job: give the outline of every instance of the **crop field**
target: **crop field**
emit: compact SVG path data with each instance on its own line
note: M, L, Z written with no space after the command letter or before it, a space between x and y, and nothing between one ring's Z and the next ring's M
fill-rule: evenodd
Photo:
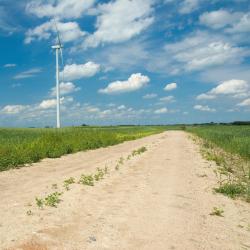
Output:
M214 125L212 126L200 126L188 127L187 130L197 135L203 139L201 143L202 146L201 151L204 157L208 160L214 161L218 167L215 172L218 177L218 186L214 190L219 193L226 195L232 198L240 197L249 202L250 202L250 126L222 126Z
M226 151L230 153L239 155L245 159L250 160L250 126L234 126L224 125L226 126L220 125L212 125L210 126L191 126L187 127L187 131L191 132L208 141L213 143Z
M44 158L56 158L63 155L85 150L99 148L117 144L125 141L132 140L164 131L167 127L159 126L121 126L119 127L85 127L65 128L58 131L54 129L0 129L0 171L7 170L13 168L20 167L26 164L37 162Z

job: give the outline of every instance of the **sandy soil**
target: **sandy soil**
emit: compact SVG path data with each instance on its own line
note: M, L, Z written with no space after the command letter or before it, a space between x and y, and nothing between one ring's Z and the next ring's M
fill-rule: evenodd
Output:
M183 249L213 249L224 250L250 249L250 205L241 201L236 201L212 192L216 184L216 178L213 172L214 164L206 161L200 156L198 146L194 144L186 132L170 131L106 148L65 156L58 159L47 159L30 167L0 173L0 249L43 250L78 250L89 249L130 250L145 249L150 250ZM57 208L46 207L42 210L35 205L35 197L42 197L54 191L52 184L58 184L58 191L63 190L62 184L65 179L72 176L78 178L83 173L93 173L97 167L103 167L107 165L111 172L93 187L74 184L62 196L62 201ZM114 167L121 156L127 157L133 150L145 145L148 151L125 162L118 172ZM223 208L225 217L210 216L213 207ZM26 215L29 210L33 211L31 215Z

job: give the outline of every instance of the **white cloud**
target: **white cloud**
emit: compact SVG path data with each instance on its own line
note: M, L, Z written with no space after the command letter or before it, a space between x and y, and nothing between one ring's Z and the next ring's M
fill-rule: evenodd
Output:
M160 98L160 102L164 102L167 103L165 102L169 103L170 102L174 102L175 100L174 96L168 96Z
M242 13L237 12L233 13L226 10L220 9L222 10L218 10L210 12L206 12L201 15L199 19L201 24L202 24L213 29L218 29L223 28L226 26L231 25L238 21Z
M18 66L15 64L6 64L2 67L7 68L12 68Z
M64 68L63 72L61 72L61 75L63 75L65 80L68 81L80 79L86 77L91 77L98 73L100 70L100 65L90 61L84 64L76 64L66 65Z
M180 6L179 11L180 13L184 14L188 14L197 9L199 5L200 1L198 0L183 0Z
M250 106L250 98L244 100L240 103L236 105L238 106L242 106L242 107L246 106Z
M249 49L243 47L239 47L235 46L228 41L225 37L220 35L203 32L198 31L190 36L183 39L182 41L166 45L165 49L172 62L169 63L173 69L178 69L178 74L181 70L190 71L196 71L200 70L207 69L211 67L222 65L230 65L240 64L243 60L243 59L249 55Z
M16 114L20 113L20 112L25 110L28 106L22 105L7 105L1 109L0 113L4 114L13 115L11 114Z
M218 95L226 95L231 96L235 98L242 98L250 96L250 87L246 80L241 80L237 79L234 79L230 80L224 81L217 85L217 86L206 93L201 94L195 98L198 100L209 100L217 98Z
M26 11L31 14L33 14L40 18L47 17L68 18L79 18L90 8L94 5L95 1L96 0L36 0L28 3L26 7Z
M209 93L217 95L220 94L226 94L224 95L233 94L238 94L243 93L247 91L248 91L249 87L248 83L246 81L242 80L233 79L228 81L223 82L216 87L212 89Z
M151 94L147 94L143 96L143 99L152 99L157 97L157 94L153 93L149 93Z
M97 30L86 39L84 43L84 47L96 47L100 44L107 43L117 43L126 41L139 34L153 23L154 18L151 16L152 12L152 8L153 0L116 0L104 4L100 4L97 11L99 14L97 18L96 26Z
M211 112L215 112L216 110L207 106L199 105L195 105L194 108L195 109L200 111Z
M225 32L230 33L242 33L249 32L250 28L250 12L245 12L247 13L241 12L234 12L221 9L222 10L218 10L210 12L206 12L201 15L199 19L201 24L202 24L213 29L218 29L225 28Z
M166 108L162 108L155 110L154 113L157 114L163 114L168 112L168 109Z
M121 105L117 107L118 110L122 110L126 109L126 106L125 105Z
M38 106L36 105L38 109L50 109L55 108L57 104L57 100L55 99L46 99L48 100L43 100ZM60 99L60 103L61 105L65 105L74 101L73 97L69 96L67 97L61 97Z
M130 92L135 91L147 85L150 81L149 77L147 76L145 76L140 73L136 73L131 75L128 80L122 81L116 81L109 84L106 88L102 89L99 90L99 93L108 94L114 94L119 93Z
M60 95L66 95L71 93L76 92L80 90L80 88L75 86L74 83L70 82L63 82L61 83L60 84ZM56 87L53 87L51 90L51 91L50 95L52 96L56 96Z
M88 106L87 106L85 110L89 113L96 113L100 112L100 109L98 107Z
M177 83L170 83L166 85L164 89L166 91L171 91L177 88Z
M43 40L47 40L51 38L52 34L56 34L56 29L54 21L51 20L44 23L38 26L33 29L29 29L26 33L24 43L28 44L35 40L39 40L39 41ZM75 41L81 37L85 36L86 32L82 31L79 26L78 23L74 22L67 22L65 23L61 22L57 22L57 26L61 36L62 42L68 42Z
M44 100L39 104L39 108L44 109L48 109L56 107L57 102L56 99L50 99L48 100Z
M207 94L204 93L199 95L195 98L198 100L209 100L214 99L217 97L215 95Z
M232 27L227 29L227 32L231 33L235 33L248 32L250 31L250 12L249 12L245 14L241 17L240 21L235 22Z
M14 33L15 32L20 31L20 26L16 23L16 19L12 18L11 8L7 4L8 1L0 1L0 31L3 31L5 35L10 35Z
M40 68L35 68L22 72L15 76L13 78L17 80L18 79L23 79L35 77L38 73L42 72L42 69Z

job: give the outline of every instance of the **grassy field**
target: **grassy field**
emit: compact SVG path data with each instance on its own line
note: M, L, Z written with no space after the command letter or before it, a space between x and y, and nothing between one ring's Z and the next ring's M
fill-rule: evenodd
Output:
M215 171L218 177L218 187L213 189L217 192L226 195L232 198L240 197L250 203L250 126L228 126L214 125L212 126L193 126L187 127L187 131L194 133L203 139L200 143L202 146L201 151L205 159L215 161L218 167Z
M243 158L250 160L250 126L234 126L224 125L226 126L220 125L213 125L209 126L191 126L187 127L187 131L191 132L208 141L213 143L230 153L237 154Z
M157 126L122 126L118 127L84 127L66 128L58 130L52 129L6 129L4 128L0 129L0 171L2 171L23 166L25 164L36 162L44 158L55 158L67 154L85 150L98 148L116 144L129 140L132 140L164 131L167 127Z

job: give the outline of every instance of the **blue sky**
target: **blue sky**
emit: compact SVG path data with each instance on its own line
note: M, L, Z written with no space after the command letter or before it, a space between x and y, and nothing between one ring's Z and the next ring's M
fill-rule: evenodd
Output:
M0 0L0 48L1 52L0 63L0 126L21 127L55 125L55 54L51 47L55 42L56 37L53 19L56 20L64 46L64 69L61 64L61 90L62 122L64 126L83 124L160 124L213 122L227 122L237 120L249 120L250 112L250 0L109 0L104 1L86 0L26 0L18 1Z

